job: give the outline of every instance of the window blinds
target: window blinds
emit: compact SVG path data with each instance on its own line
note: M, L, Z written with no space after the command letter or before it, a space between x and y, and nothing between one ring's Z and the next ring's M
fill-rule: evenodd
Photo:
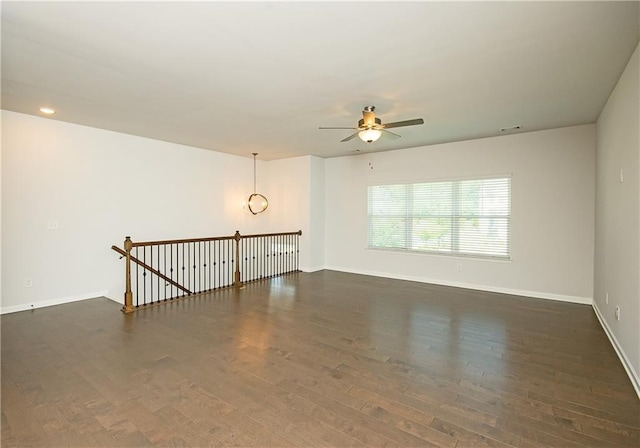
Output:
M511 177L496 178L390 185L369 186L368 191L368 247L375 248L410 250L454 254L509 258Z

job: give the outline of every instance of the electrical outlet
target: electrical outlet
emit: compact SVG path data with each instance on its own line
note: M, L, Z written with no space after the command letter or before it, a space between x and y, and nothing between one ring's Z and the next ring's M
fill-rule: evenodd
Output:
M24 287L27 288L31 288L33 285L32 279L30 278L25 278L24 283Z
M609 304L609 296L608 292L606 292L605 297L605 303L608 304Z
M620 319L620 308L621 307L617 306L615 308L615 317L618 322Z
M460 263L458 263L456 268L458 272L459 271L462 271L463 269L462 264Z
M59 230L60 226L58 221L56 220L49 220L48 222L47 220L46 229L49 230Z

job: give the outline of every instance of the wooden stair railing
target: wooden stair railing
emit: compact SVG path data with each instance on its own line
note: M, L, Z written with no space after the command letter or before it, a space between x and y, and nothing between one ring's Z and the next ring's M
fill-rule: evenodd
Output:
M112 245L112 249L126 259L125 287L123 312L130 313L141 307L170 301L195 294L233 286L239 287L248 282L299 271L299 252L301 231L294 232L242 235L237 230L234 236L198 238L143 242L133 242L128 235L124 241L124 249Z

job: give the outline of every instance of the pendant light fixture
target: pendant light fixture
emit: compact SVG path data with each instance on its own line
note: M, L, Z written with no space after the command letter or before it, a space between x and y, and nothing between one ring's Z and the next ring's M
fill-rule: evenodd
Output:
M256 193L256 157L259 153L253 153L253 158L254 188L254 192L250 196L248 200L248 207L252 214L256 215L263 212L267 209L268 205L268 201L264 195Z

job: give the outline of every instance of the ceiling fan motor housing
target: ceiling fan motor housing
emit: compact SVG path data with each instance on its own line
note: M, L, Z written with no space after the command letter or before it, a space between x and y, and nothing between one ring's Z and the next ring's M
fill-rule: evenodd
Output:
M363 129L369 128L367 127L369 126L365 126L365 123L364 118L358 121L358 128ZM379 125L381 125L381 119L380 119L376 117L375 120L375 124L372 126L376 127Z

